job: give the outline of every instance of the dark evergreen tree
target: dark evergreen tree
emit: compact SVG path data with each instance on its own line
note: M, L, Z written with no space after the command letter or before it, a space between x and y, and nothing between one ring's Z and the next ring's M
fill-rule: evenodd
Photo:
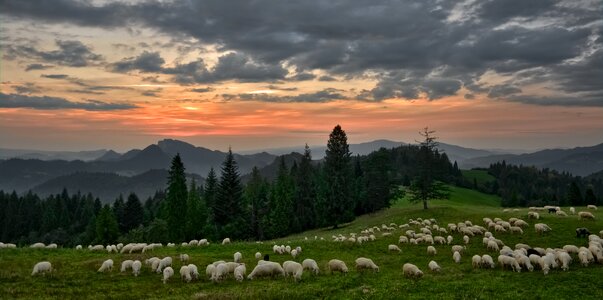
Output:
M439 170L436 167L438 161L437 144L436 139L438 138L432 135L436 132L434 131L430 131L427 127L420 133L424 140L420 144L420 149L418 161L419 163L418 173L411 185L409 189L410 199L411 202L423 202L423 209L428 209L428 201L436 199L449 199L449 194L448 189L442 181L437 180L438 174L435 173Z
M328 217L327 221L330 226L337 228L339 224L353 220L354 216L353 212L354 206L353 199L350 194L352 189L351 156L346 134L338 124L330 134L327 146L324 169L325 171L327 189L326 200L326 213Z
M390 207L391 200L394 196L394 191L391 176L392 170L389 158L389 154L387 150L383 148L368 155L366 162L366 170L364 175L365 189L364 197L365 209L364 213L371 213L386 208Z
M118 226L117 221L113 212L109 205L105 205L101 210L99 214L96 219L96 237L95 242L99 244L108 244L115 243L119 235L119 230Z
M222 167L222 171L216 194L214 206L214 222L217 226L219 238L228 237L238 239L247 237L249 228L245 224L245 214L243 202L243 190L238 171L238 167L231 149L228 152Z
M203 229L203 233L212 239L218 239L218 228L216 222L214 221L216 218L216 197L218 186L218 180L215 172L212 166L209 172L205 181L205 185L203 195L207 207L208 213L207 220L205 225Z
M202 236L203 227L206 223L207 219L207 210L204 199L201 196L200 190L193 177L189 188L188 199L187 222L187 239L195 239Z
M257 167L253 167L250 180L245 187L245 197L249 207L248 206L250 225L253 237L258 240L262 240L265 239L265 233L264 231L268 224L266 219L268 215L268 199L269 185L261 175L259 170Z
M306 143L304 151L304 154L301 159L298 169L295 176L295 214L298 218L302 230L307 230L316 226L315 200L316 196L316 189L313 181L315 174L312 164L312 158L310 149Z
M166 197L167 221L170 237L172 241L185 241L186 225L185 219L187 208L187 197L188 199L185 173L185 169L179 154L177 154L172 160L171 167L169 171L168 184Z
M273 185L272 191L270 195L270 234L269 236L273 238L287 235L291 233L293 224L292 220L296 218L293 214L293 195L294 191L293 186L293 181L286 166L284 156L281 156L280 159L278 175L276 180Z
M123 233L127 232L126 228L125 227L125 214L124 216L125 208L125 204L122 193L120 194L116 200L114 202L112 208L114 214L117 221L120 232Z
M136 228L143 223L144 217L144 211L141 203L138 197L135 193L131 193L128 197L127 201L124 208L124 218L123 225L126 233L131 230Z
M584 200L584 204L587 205L594 205L598 204L597 201L597 199L595 195L592 187L588 187L586 190Z
M568 190L567 194L567 198L570 204L575 206L579 206L583 205L583 202L581 192L576 182L577 181L572 181Z
M148 230L146 234L146 241L154 243L168 243L170 240L170 235L168 223L164 220L159 218L155 218L148 226Z

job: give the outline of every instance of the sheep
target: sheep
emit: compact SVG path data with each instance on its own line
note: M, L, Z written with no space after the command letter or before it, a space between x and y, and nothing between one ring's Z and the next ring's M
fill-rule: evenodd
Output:
M45 246L46 249L55 249L59 246L55 243L51 243L51 244Z
M565 271L569 270L569 265L572 259L568 253L560 250L558 259L561 263L561 267L563 271Z
M256 252L255 254L255 258L256 260L260 260L262 258L262 254L260 252Z
M587 228L581 227L583 228L576 228L576 237L578 238L582 237L586 237L590 235L591 234L590 232Z
M499 248L497 242L493 240L489 240L487 243L487 249L491 251L495 252L499 251Z
M375 272L379 272L379 268L371 259L363 257L360 257L355 260L356 265L356 269L359 271L363 269L371 269Z
M464 235L463 238L463 240L465 244L469 244L470 240L468 236L466 235Z
M242 254L239 252L235 252L233 256L234 260L233 261L237 263L240 263L242 259Z
M566 215L567 217L567 213L563 212L565 211L559 210L556 212L556 215L565 217Z
M528 211L528 219L534 219L538 220L539 218L539 213L530 211L529 213Z
M189 282L192 280L190 269L188 266L189 265L185 265L181 267L179 272L180 272L181 279L188 283Z
M285 272L285 276L292 276L296 282L300 280L303 273L303 269L302 265L296 262L292 261L285 261L283 264L283 269Z
M188 262L189 258L190 258L188 254L180 254L179 259L180 257L180 261L184 263Z
M388 250L391 251L401 252L401 250L397 245L391 244L389 245L388 246Z
M224 238L222 242L222 245L230 244L231 242L230 238Z
M587 250L582 250L578 252L578 257L582 265L586 267L586 266L588 266L589 262L588 254L591 253Z
M527 227L529 224L523 220L519 219L521 220L518 220L514 222L514 226L521 227Z
M216 267L214 264L208 264L206 267L206 275L207 275L209 279L212 279L215 273Z
M495 263L494 265L493 258L489 255L486 254L481 257L481 259L482 265L487 267L494 268L495 268Z
M434 242L442 245L445 244L446 244L446 239L444 237L440 236L436 236L435 238L434 236Z
M537 234L543 234L549 231L551 231L551 228L547 225L543 223L538 223L534 225L535 230Z
M428 265L429 269L433 272L439 272L441 271L441 267L436 263L438 262L436 262L432 260L433 261L430 261Z
M516 259L512 257L504 255L499 255L498 257L498 261L501 266L503 269L508 266L512 268L512 270L516 272L520 272L521 270L521 268L518 263Z
M225 278L228 274L228 267L225 263L221 263L216 266L215 270L211 279L215 282L219 281Z
M31 275L33 276L39 273L53 272L52 271L52 266L50 262L46 261L41 261L43 262L38 262L33 268L32 274Z
M128 268L129 269L132 268L133 260L126 260L122 262L120 272L126 272Z
M170 257L166 257L162 259L161 259L158 264L156 271L157 273L161 273L164 268L172 265L172 258ZM172 271L173 273L173 270Z
M460 263L461 259L461 255L460 252L456 251L453 254L453 259L455 262L456 263Z
M447 243L448 245L452 243L453 239L454 238L450 235L448 235L447 238Z
M482 263L482 257L478 255L474 255L472 258L472 264L473 268L479 268Z
M45 248L45 244L43 243L35 243L31 245L30 248Z
M234 276L236 280L240 282L244 280L246 273L246 268L245 264L241 264L235 268L234 272Z
M113 261L112 259L108 259L104 261L101 266L98 270L97 272L100 272L111 271L113 267Z
M465 247L460 245L455 245L451 247L452 251L452 252L456 252L463 253L463 252L465 249Z
M578 215L581 220L584 219L589 219L594 220L595 218L595 216L590 212L580 211L582 212L578 212Z
M574 215L576 212L574 207L570 207L569 211L570 209L570 214Z
M302 266L304 270L310 270L312 274L317 275L318 275L319 271L319 269L318 265L315 260L311 259L304 259L302 263Z
M423 276L423 272L415 265L413 264L407 263L403 265L403 272L406 277L414 277L419 278Z
M343 261L337 259L333 259L328 262L328 268L331 273L338 271L344 273L348 273L348 269L346 265Z
M519 254L521 255L516 255L515 258L519 264L520 266L524 266L528 271L532 272L534 269L528 256L527 256L523 254Z
M408 237L404 236L400 236L399 238L399 242L400 244L404 243L408 243L409 242Z
M510 228L510 232L512 233L516 233L523 234L523 231L521 227L517 226L511 226Z
M597 206L593 205L587 205L587 209L597 210L598 209Z
M602 229L599 233L600 238L602 238L603 240L603 231Z
M142 264L139 260L134 260L131 266L132 270L132 272L136 278L140 273L140 272Z
M292 249L291 251L291 255L293 258L294 259L298 256L298 252L297 249Z
M554 261L554 256L544 255L546 256L541 257L541 261L540 263L542 271L543 269L543 274L546 275L547 275L550 270L551 267L554 267L555 262Z
M427 249L427 253L430 255L436 255L437 253L436 249L434 249L436 248L432 246L428 246Z
M189 264L188 267L190 272L191 278L196 280L197 279L199 278L199 275L197 266L193 264Z
M200 246L205 246L209 245L209 243L207 239L202 239L198 241L197 245Z
M171 266L170 268L168 265L163 271L163 277L162 281L165 285L167 283L168 279L174 275L174 271Z
M258 277L279 275L284 276L285 274L284 270L281 265L275 262L263 261L259 261L257 266L254 269L247 277L248 279L252 280Z

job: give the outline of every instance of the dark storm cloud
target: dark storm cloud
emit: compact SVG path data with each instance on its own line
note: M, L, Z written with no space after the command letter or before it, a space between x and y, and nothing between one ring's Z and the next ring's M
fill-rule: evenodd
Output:
M521 93L521 89L515 86L505 84L503 85L497 85L492 87L488 93L488 97L493 98L498 98L507 96L515 94Z
M120 72L137 71L169 74L180 84L209 83L230 80L252 82L315 79L309 74L326 74L317 80L328 81L335 77L345 79L370 77L378 82L373 90L361 96L376 101L388 98L414 99L424 94L431 100L457 94L464 86L472 95L497 93L497 88L477 83L483 74L491 70L514 78L511 84L521 91L515 96L526 96L520 101L529 103L526 84L548 83L569 95L567 102L586 94L596 98L602 87L592 78L599 78L587 54L602 49L600 20L603 10L597 1L581 2L566 0L492 0L461 2L455 0L377 1L336 1L218 0L161 2L157 1L117 2L98 4L82 1L49 1L3 0L0 4L3 13L15 18L25 18L55 23L70 23L83 26L110 28L140 26L154 29L182 41L177 47L187 53L197 48L188 41L217 45L218 50L231 53L221 57L217 65L209 69L202 60L178 64L168 68L159 60L143 62L140 56L115 63L113 69ZM540 76L524 77L525 72L539 68ZM54 61L75 64L78 60L67 60L54 57ZM288 74L283 65L295 68L296 74ZM563 106L566 102L547 97L552 102ZM546 104L547 99L542 98L534 104ZM445 67L445 72L434 72Z
M41 92L41 88L33 83L29 82L28 82L21 85L19 85L13 86L13 88L17 93L24 94L40 93Z
M209 87L205 87L207 88L194 88L189 90L189 91L199 93L207 93L215 90L213 89L215 88Z
M92 52L91 48L76 40L56 40L55 42L58 48L57 50L45 51L39 50L32 46L26 45L9 46L7 49L10 57L18 58L25 57L43 61L49 63L55 63L61 65L72 67L83 67L96 64L103 61L103 57Z
M69 78L69 76L65 74L43 74L40 76L44 78L55 79L65 79Z
M43 70L48 69L54 67L50 65L45 65L36 63L34 64L30 64L26 66L25 71L39 70Z
M132 57L124 59L122 61L111 64L110 67L112 71L119 72L126 72L136 70L143 72L158 72L162 70L162 67L165 62L165 60L160 56L159 52L151 52L145 51L137 57Z
M271 94L262 93L254 94L240 94L236 95L230 94L226 94L222 95L226 100L236 99L269 102L291 103L296 102L318 103L327 102L335 100L339 100L347 98L345 96L339 93L339 90L331 88L329 88L313 93L308 93L300 94L292 96L279 96Z
M88 100L84 102L73 102L62 98L56 97L42 96L40 97L15 94L8 94L0 93L0 108L28 108L44 110L65 109L80 109L94 111L105 111L131 109L138 107L131 104L113 103L94 100Z

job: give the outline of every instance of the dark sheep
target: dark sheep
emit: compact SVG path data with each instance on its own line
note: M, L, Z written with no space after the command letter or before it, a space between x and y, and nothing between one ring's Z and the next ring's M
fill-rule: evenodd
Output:
M589 230L586 228L576 228L576 234L577 238L583 237L587 237L591 234Z
M549 214L552 213L556 213L557 211L557 209L555 208L548 208L548 212Z
M528 257L533 254L539 256L541 256L539 252L533 249L528 249L527 251L527 255Z
M265 253L263 261L264 260L265 261L269 261L269 256L270 255L266 254Z

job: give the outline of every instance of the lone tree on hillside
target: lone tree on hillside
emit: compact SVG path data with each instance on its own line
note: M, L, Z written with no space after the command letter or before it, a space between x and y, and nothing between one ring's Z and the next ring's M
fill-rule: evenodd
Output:
M327 191L326 199L327 223L337 229L338 224L351 221L354 217L353 212L354 207L353 200L351 195L352 183L351 155L347 141L347 135L340 125L337 125L330 134L326 152L324 168L325 168Z
M436 180L437 174L435 173L434 162L438 154L436 148L438 144L436 141L437 137L433 135L436 132L425 126L424 130L418 133L425 139L420 144L420 148L418 158L418 174L411 183L409 190L410 198L410 203L423 202L423 209L428 209L428 201L438 199L449 199L449 191L445 184L440 181Z

